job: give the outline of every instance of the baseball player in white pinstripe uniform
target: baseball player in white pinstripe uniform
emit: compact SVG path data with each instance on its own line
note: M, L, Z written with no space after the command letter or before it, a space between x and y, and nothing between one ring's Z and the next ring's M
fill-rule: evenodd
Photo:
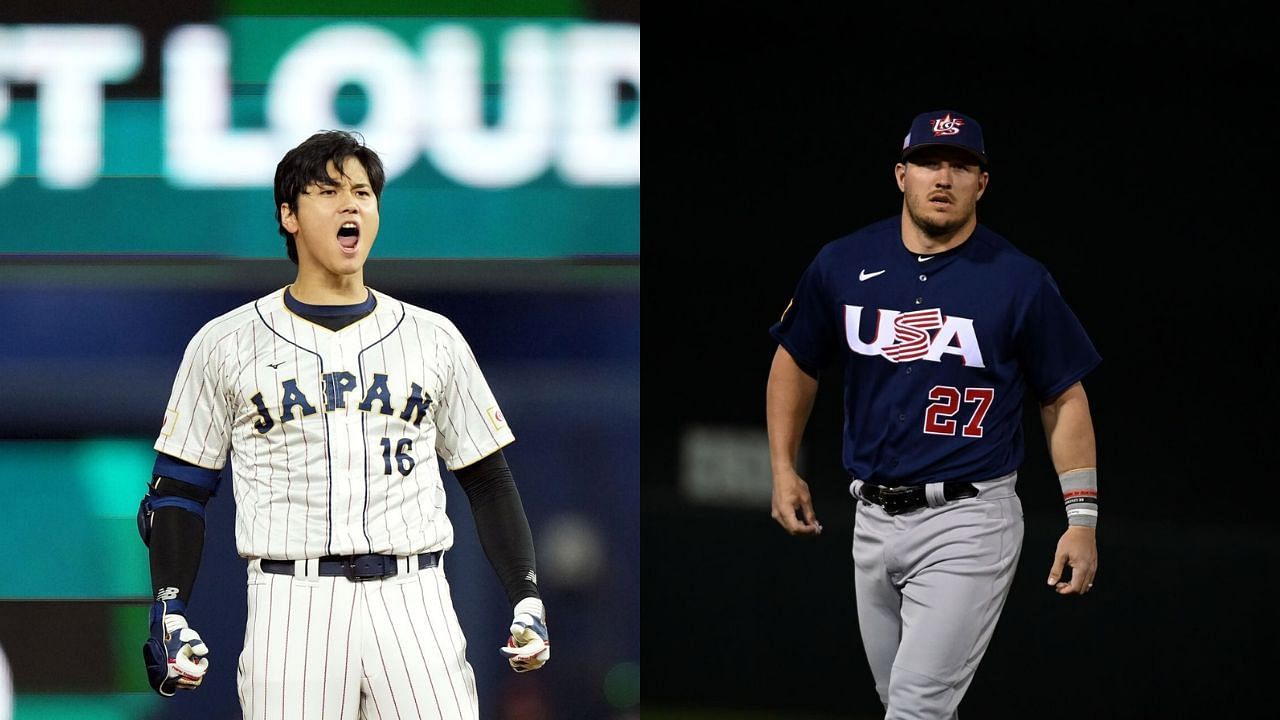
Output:
M12 682L11 672L9 668L7 659L2 647L0 647L0 720L11 720L13 705Z
M239 697L245 718L478 718L477 691L443 569L443 555L454 542L437 457L454 473L468 495L481 543L514 608L508 643L502 651L517 672L539 668L551 655L543 605L537 589L532 538L518 492L500 449L515 439L463 336L447 318L369 289L363 284L363 266L377 234L384 172L377 155L352 134L336 131L317 134L286 154L276 170L275 193L279 230L298 269L296 282L210 321L192 338L181 363L155 448L158 454L151 484L139 512L139 528L150 549L153 586L152 635L143 648L152 685L163 695L200 686L211 652L188 622L186 610L203 547L203 506L216 491L226 459L230 455L238 554L248 559L248 624L238 668Z

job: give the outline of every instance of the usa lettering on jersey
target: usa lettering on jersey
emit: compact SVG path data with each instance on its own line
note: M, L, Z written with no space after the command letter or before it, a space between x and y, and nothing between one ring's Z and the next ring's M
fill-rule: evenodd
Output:
M880 356L896 363L923 359L932 362L940 362L943 354L958 355L966 367L984 368L985 364L975 331L973 319L946 315L938 308L905 312L879 309L875 335L870 342L865 342L859 337L863 308L855 305L845 305L845 327L848 346L852 351L865 356Z

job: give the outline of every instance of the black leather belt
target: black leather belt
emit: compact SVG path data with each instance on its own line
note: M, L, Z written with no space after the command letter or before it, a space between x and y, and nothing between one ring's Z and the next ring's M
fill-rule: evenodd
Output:
M882 507L887 514L894 515L905 513L928 506L924 485L889 487L862 483L861 492L864 500ZM949 501L978 496L979 490L970 482L944 482L943 487L944 498Z
M344 576L354 582L370 580L396 575L398 571L396 556L372 554L345 556L328 556L320 558L318 574L322 576ZM262 570L269 573L287 575L295 575L295 561L262 559L260 565ZM425 553L418 556L418 568L423 569L435 567L439 564L441 551Z

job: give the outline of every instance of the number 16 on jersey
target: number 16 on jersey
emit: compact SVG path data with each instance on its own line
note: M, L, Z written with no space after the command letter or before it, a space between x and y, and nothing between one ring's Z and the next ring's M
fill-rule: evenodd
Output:
M412 441L408 438L401 438L395 444L394 453L395 469L403 476L408 476L416 462L412 454ZM393 460L392 439L384 437L380 440L383 451L384 471L386 475L391 475L393 471Z

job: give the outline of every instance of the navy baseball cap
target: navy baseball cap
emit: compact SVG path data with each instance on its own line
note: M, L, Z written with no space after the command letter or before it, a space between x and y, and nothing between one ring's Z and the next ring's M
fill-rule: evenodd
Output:
M969 116L950 110L940 110L919 114L912 122L910 131L904 140L900 159L905 161L909 155L923 147L946 146L955 147L968 151L977 157L984 168L988 164L981 126Z

